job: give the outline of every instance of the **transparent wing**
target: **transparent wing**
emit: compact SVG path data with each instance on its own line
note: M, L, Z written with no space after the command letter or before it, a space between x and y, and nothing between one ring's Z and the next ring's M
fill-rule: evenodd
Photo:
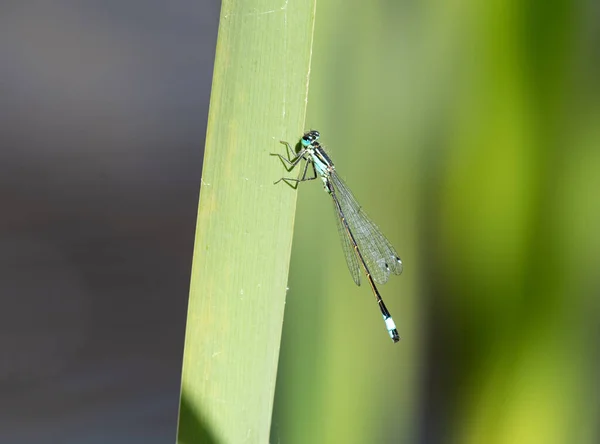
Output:
M391 272L397 275L402 273L403 268L402 263L395 249L378 228L369 218L363 210L349 189L334 170L330 175L337 196L347 221L374 281L378 284L385 284L388 280ZM338 221L338 229L341 222Z
M347 265L355 283L360 287L360 269L358 259L354 248L352 244L335 205L334 205L335 217L339 235Z

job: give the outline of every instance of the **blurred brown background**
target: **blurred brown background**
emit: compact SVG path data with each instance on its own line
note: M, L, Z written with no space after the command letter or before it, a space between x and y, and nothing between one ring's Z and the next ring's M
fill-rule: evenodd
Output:
M8 1L0 6L0 443L174 443L175 435L189 277L202 158L220 3L216 1L100 1L96 0Z

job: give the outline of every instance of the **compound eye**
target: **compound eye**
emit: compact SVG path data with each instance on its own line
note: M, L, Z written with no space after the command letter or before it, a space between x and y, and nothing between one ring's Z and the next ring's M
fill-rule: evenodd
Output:
M301 144L305 147L309 146L311 144L311 140L309 135L304 135L301 140Z

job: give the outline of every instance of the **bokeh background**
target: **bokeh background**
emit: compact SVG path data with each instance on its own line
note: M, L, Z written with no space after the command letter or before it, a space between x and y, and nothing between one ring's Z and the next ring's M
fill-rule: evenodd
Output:
M600 274L597 270L600 254L600 9L598 1L396 1L320 0L318 6L307 127L317 128L339 172L403 258L406 272L380 288L404 339L392 345L368 286L356 287L344 263L330 200L317 181L301 185L271 436L271 443L600 443ZM184 330L201 163L219 10L217 1L24 0L3 2L0 8L0 346L0 443L165 443L175 439Z
M403 276L393 277L380 289L404 339L394 346L388 338L368 284L356 288L345 266L329 198L317 182L301 184L271 443L501 443L505 444L600 443L600 233L600 3L592 1L319 1L307 126L316 128L341 174L372 218L397 248L405 264Z
M175 442L185 323L203 149L220 6L219 1L63 0L1 0L0 15L0 444L49 444L159 444Z

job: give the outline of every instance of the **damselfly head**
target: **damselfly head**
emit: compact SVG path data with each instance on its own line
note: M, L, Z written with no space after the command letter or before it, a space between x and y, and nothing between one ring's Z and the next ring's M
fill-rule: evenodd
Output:
M314 142L318 140L320 136L319 132L315 130L312 130L307 132L302 136L301 142L304 147L308 147L309 146Z

